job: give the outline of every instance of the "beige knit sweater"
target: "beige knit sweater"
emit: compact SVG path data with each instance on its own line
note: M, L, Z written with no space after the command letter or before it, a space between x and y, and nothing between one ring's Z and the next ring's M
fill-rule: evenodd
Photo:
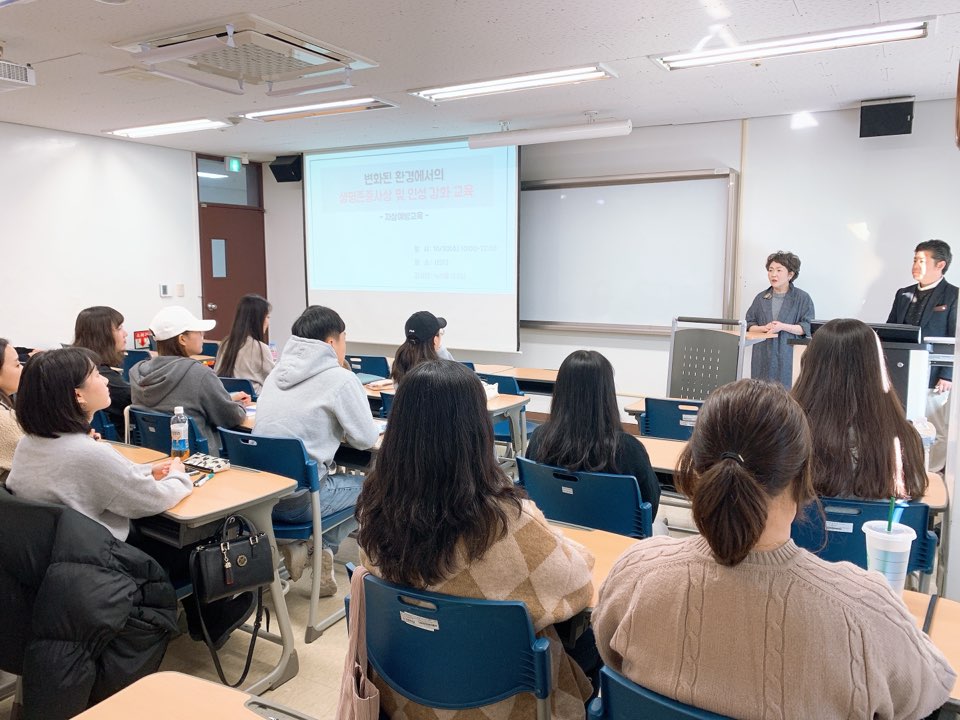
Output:
M913 618L879 574L867 572L848 563L827 563L789 542L772 552L752 552L738 567L719 566L702 536L683 540L657 537L638 543L622 554L604 584L592 620L601 656L608 666L647 688L692 705L737 718L858 718L922 719L947 700L956 677L944 657L917 628Z
M251 380L254 388L255 393L259 394L263 383L268 374L273 370L275 363L269 347L264 343L258 341L251 337L247 337L243 345L238 352L235 361L232 377ZM214 369L219 376L221 368L221 361L224 356L226 342L219 350Z
M0 486L4 483L11 467L15 449L19 441L23 436L23 431L17 421L13 410L0 401Z
M553 719L562 720L582 720L585 716L584 703L591 693L590 683L580 668L565 652L552 625L572 617L589 605L593 592L591 572L595 559L585 548L550 528L540 510L530 501L524 499L519 519L512 505L508 510L511 520L507 535L489 548L483 557L469 565L464 565L447 579L427 590L458 596L494 600L519 600L527 604L538 636L550 638L554 693L551 698ZM427 708L408 701L394 692L378 678L373 677L381 695L381 710L393 720L498 720L535 717L535 697L531 694L522 694L493 705L469 710L447 711ZM370 572L379 575L378 569L362 554L361 559Z

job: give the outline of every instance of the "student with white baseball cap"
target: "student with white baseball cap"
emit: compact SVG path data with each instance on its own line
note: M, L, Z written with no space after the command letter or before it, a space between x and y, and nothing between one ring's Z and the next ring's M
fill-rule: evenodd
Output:
M134 407L160 413L173 414L176 407L182 407L185 413L195 420L208 442L210 455L218 455L220 444L217 426L231 428L241 425L247 416L243 405L249 404L250 398L246 393L228 393L212 369L190 358L201 353L204 333L215 326L216 321L197 318L184 307L168 306L159 311L148 325L156 340L158 356L142 361L130 369L131 398Z

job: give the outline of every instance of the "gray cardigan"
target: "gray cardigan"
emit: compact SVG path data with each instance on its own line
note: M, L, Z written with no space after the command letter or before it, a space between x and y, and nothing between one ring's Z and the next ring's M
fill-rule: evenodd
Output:
M766 340L752 347L751 377L781 382L788 390L792 385L793 363L793 348L788 344L789 340L800 336L781 331L776 338ZM810 334L810 323L815 313L813 301L808 294L791 283L779 313L778 320L783 323L801 325L804 337ZM772 308L773 287L769 287L756 296L746 313L747 328L754 325L765 325L773 321Z

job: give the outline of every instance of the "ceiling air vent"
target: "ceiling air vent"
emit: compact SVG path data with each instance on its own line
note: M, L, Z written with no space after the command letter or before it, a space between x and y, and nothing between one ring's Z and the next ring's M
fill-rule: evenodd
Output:
M36 85L36 78L34 69L28 65L22 65L7 61L0 60L0 92L28 87L32 87Z
M118 43L114 46L125 50L145 65L180 63L195 71L233 79L241 83L259 84L282 82L344 69L358 70L377 66L374 62L291 29L280 26L254 15L243 15L206 24L202 28L165 33L157 36Z

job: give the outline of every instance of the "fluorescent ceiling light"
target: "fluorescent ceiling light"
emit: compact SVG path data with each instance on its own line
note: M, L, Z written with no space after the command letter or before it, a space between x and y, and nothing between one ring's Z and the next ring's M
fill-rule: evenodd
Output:
M809 112L804 111L796 113L791 116L791 129L797 130L800 129L804 129L818 126L819 124L815 117Z
M199 178L212 179L224 179L229 177L228 175L224 174L213 173L201 171L197 171L197 175Z
M316 117L384 108L395 107L395 105L376 98L368 97L362 98L327 102L323 103L241 113L240 117L253 120L269 121Z
M888 24L784 38L773 40L742 44L737 46L660 56L650 56L652 60L670 70L714 65L731 62L749 61L772 57L903 40L921 38L927 36L927 20Z
M141 138L197 131L211 129L217 129L230 126L230 122L206 119L198 119L186 121L106 131L105 133L130 138Z
M474 149L514 145L526 145L544 143L601 138L628 135L632 130L632 120L613 120L612 121L594 122L572 126L525 130L507 131L471 136L467 139L469 148Z
M617 77L616 73L599 62L594 65L563 70L527 74L485 81L416 90L408 93L432 102L439 102L527 89L577 83L587 81L613 78Z

